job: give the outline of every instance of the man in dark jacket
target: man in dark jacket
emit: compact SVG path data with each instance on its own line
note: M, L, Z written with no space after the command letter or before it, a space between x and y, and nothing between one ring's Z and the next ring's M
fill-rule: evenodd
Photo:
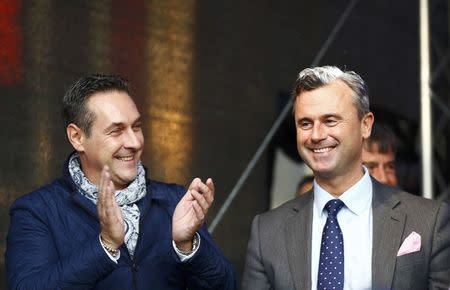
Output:
M220 251L202 224L214 198L214 182L209 178L204 182L198 178L194 179L187 190L177 185L156 182L147 178L146 170L140 161L144 143L139 112L129 93L127 83L121 77L109 75L92 75L80 79L69 89L64 97L64 114L67 136L75 151L69 157L64 167L63 177L46 186L19 199L10 208L11 223L7 239L6 264L9 285L10 289L122 289L235 289L235 277L232 267Z

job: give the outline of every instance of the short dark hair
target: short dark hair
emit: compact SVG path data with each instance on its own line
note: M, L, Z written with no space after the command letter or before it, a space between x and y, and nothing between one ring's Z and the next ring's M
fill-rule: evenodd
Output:
M63 98L63 119L66 128L71 122L83 130L88 137L90 136L93 122L95 119L95 115L93 112L89 111L86 105L89 97L99 92L114 91L122 91L129 94L128 83L125 79L117 75L92 74L80 78L68 89Z
M396 136L390 127L386 124L374 122L371 133L370 138L366 139L364 145L365 149L372 152L375 146L379 153L387 153L391 152L396 154L398 142Z

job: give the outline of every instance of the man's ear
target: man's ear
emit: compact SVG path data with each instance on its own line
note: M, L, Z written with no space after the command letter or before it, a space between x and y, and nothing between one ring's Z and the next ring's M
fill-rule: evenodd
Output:
M69 141L77 152L83 152L84 150L84 143L86 138L85 134L81 128L80 128L76 125L72 123L71 123L67 126L66 131L66 133Z
M363 117L361 123L361 129L363 140L367 139L370 137L373 123L374 123L374 116L372 112L367 112Z

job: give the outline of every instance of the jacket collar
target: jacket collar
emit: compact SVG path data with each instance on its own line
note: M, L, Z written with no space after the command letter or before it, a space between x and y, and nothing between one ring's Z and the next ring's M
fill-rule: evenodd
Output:
M403 234L406 218L406 214L400 210L400 200L397 193L400 190L383 185L372 178L373 188L373 200L372 204L373 210L373 237L372 260L372 289L391 289L396 262L397 252L400 246L401 240Z
M287 221L285 230L286 248L288 256L289 267L292 275L294 278L295 289L311 289L311 244L312 224L313 202L313 191L312 189L295 200L291 210L292 214Z

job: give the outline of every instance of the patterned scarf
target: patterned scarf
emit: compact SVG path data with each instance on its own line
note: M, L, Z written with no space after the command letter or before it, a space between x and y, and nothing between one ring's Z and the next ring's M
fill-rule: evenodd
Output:
M125 243L131 256L133 257L139 233L139 222L140 212L138 207L135 203L146 195L146 186L145 171L142 164L139 161L138 168L137 178L126 188L115 192L115 199L121 210L123 215L125 234ZM91 183L84 174L80 166L79 155L76 153L70 157L68 168L74 183L78 186L80 193L90 200L95 204L97 204L98 192L97 186Z

